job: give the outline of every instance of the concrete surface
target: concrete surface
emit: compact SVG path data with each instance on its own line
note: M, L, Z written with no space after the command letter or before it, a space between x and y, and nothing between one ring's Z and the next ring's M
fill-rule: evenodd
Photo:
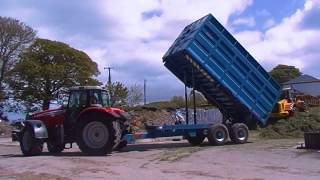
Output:
M47 179L128 179L132 180L157 179L169 180L188 179L244 179L248 180L273 179L320 179L320 152L316 151L296 149L301 139L281 140L256 140L247 144L239 145L230 144L222 146L209 146L207 143L199 147L192 147L185 141L174 142L164 141L156 141L149 143L130 145L121 152L115 152L109 155L97 157L84 156L74 144L73 149L66 150L62 153L58 155L51 155L45 151L41 156L27 157L22 157L18 144L10 142L10 138L0 138L0 179L30 179L34 180Z

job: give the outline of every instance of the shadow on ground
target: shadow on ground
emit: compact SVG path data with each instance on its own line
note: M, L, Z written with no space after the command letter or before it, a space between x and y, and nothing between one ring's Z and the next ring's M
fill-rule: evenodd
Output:
M131 144L123 148L123 149L119 151L115 151L112 153L124 153L132 151L136 151L141 152L152 150L174 149L178 149L192 146L189 143L185 142L173 142L163 143L155 142L157 143L143 144ZM83 154L79 149L79 151L73 152L64 151L64 152L57 154L52 154L48 152L44 152L39 155L40 156L55 156L62 157L83 156L81 157L92 156L90 155ZM24 157L22 154L8 153L10 154L1 154L0 157L5 158ZM211 146L208 142L204 142L204 143L198 146L199 147L207 147ZM224 146L235 145L231 142L227 142ZM112 154L107 154L109 155L103 155L105 156L109 156ZM250 142L249 142L247 143L252 143ZM72 149L77 149L75 148L74 148Z

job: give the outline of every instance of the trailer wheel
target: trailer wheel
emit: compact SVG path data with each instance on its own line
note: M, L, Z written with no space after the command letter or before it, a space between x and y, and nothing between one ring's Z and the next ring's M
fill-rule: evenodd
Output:
M47 143L47 147L49 152L53 154L61 153L64 149L65 145L64 147L64 144L56 144L48 142Z
M233 142L237 144L242 144L247 142L249 136L249 132L248 128L245 124L241 123L236 123L232 125L230 132L230 137L232 141Z
M116 141L120 138L117 137L117 133L114 127L112 122L106 122L98 119L95 119L91 120L84 120L80 122L77 132L77 143L81 151L86 154L91 155L104 155L111 152L114 146L117 142Z
M208 140L211 145L221 145L225 144L227 140L229 135L228 136L228 131L227 127L223 124L216 124L212 126L208 129Z
M34 132L32 128L33 127L27 126L23 129L22 134L20 140L20 147L22 152L24 156L32 156L41 154L41 153L43 149L43 144L40 140L35 138Z
M205 136L201 133L197 133L196 136L193 137L188 134L185 135L185 137L191 145L196 146L202 144L203 140L204 142Z

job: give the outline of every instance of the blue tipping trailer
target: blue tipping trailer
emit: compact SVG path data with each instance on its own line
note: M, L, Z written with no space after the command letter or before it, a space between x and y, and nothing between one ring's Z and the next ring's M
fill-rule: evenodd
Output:
M187 86L202 93L207 99L211 103L217 106L223 115L224 119L223 123L214 123L198 124L196 118L196 106L194 103L193 124L189 124L188 113L186 115L186 124L167 125L159 126L146 126L147 133L140 134L140 137L135 137L131 134L126 135L127 139L132 142L135 138L148 138L178 136L182 135L193 145L201 144L206 136L210 144L217 145L224 144L230 135L231 140L236 143L244 143L248 140L249 133L247 125L251 122L260 122L265 124L275 104L278 100L281 91L280 87L263 68L221 24L210 14L186 26L184 29L166 53L163 58L164 65L178 78L185 84L185 96L187 99ZM188 112L188 106L186 102L186 112Z
M188 86L194 88L202 93L206 97L208 101L218 106L224 117L234 123L242 122L247 123L254 121L258 121L265 124L272 110L280 95L281 88L262 67L222 25L210 14L187 26L175 41L163 57L164 65L177 77ZM192 74L193 73L195 81L193 85Z

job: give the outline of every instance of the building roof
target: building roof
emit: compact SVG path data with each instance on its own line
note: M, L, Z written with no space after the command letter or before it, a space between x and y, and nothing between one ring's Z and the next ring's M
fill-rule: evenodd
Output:
M308 82L318 82L316 81L320 82L320 80L316 78L306 74L304 74L302 75L297 77L291 80L284 83L283 83L284 85L289 84L303 83Z
M103 88L99 86L75 86L68 89L71 90L89 90L93 89L98 90L102 90Z
M283 87L286 88L290 87L295 90L302 93L307 94L314 96L320 96L320 80L316 78L309 75L304 74L291 80L287 82L283 83Z

